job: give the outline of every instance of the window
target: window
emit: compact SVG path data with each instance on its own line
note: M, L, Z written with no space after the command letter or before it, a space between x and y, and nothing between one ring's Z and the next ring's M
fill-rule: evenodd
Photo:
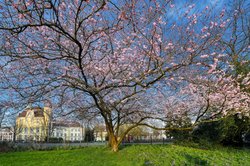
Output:
M28 128L25 128L25 133L28 133Z
M34 132L33 128L29 128L28 131L29 129L30 134L33 133L34 133Z
M56 136L59 137L59 133L57 131Z
M73 133L71 133L71 137L73 137Z
M36 128L36 132L39 133L39 128Z

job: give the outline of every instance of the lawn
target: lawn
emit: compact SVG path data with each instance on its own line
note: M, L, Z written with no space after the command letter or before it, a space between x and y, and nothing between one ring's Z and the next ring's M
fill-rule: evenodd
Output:
M4 153L0 154L0 166L11 165L25 166L32 165L41 165L48 166L50 165L55 166L59 165L61 166L65 165L70 166L76 165L87 166L113 166L117 165L122 166L137 166L149 165L147 166L157 165L161 166L168 165L219 165L246 166L250 165L250 149L243 150L230 148L220 148L209 150L200 149L180 146L176 145L135 145L122 148L118 153L114 153L110 151L104 147L87 147L78 149L66 150L36 151L16 152Z

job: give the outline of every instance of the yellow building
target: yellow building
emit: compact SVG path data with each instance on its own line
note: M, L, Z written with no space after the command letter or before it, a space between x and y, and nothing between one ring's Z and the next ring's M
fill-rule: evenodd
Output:
M27 107L23 112L19 114L16 120L16 128L21 132L16 133L16 140L22 140L29 141L27 140L34 141L45 141L46 138L49 132L50 119L51 119L52 114L52 110L50 105L48 104L43 107L45 108L37 107Z

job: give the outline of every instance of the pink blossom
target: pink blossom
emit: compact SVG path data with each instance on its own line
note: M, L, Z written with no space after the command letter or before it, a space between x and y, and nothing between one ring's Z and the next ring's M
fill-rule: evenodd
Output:
M207 37L206 33L205 35L202 35L201 38L203 39Z
M172 62L169 64L173 66L178 65L176 63Z
M24 15L22 14L18 14L18 18L21 19L25 18L24 17Z
M193 48L188 47L186 50L189 52L191 52L191 53L195 51Z
M170 4L170 8L174 8L176 6L174 4Z
M226 22L222 22L224 23L221 23L219 27L222 28L224 28L226 26Z
M120 16L119 14L118 19L122 19L123 20L127 19L125 11L121 11Z
M13 8L17 9L18 8L18 4L14 3L12 4Z
M26 6L29 6L33 4L33 1L32 0L28 0L26 3Z
M171 46L173 46L173 44L174 43L170 42L166 45Z
M208 29L207 25L206 27L205 25L201 30L202 32L206 32Z
M223 9L220 14L220 17L223 17L225 13L225 9Z
M199 56L202 58L208 58L210 56L206 54Z
M59 8L64 11L66 10L66 6L65 2L63 2L61 3Z
M211 29L217 26L219 24L216 22L211 21L210 23L210 27Z
M239 12L238 10L234 10L234 16L237 16Z
M225 54L219 54L218 56L219 58L224 57L227 55Z
M211 55L212 56L216 55L216 52L212 52Z

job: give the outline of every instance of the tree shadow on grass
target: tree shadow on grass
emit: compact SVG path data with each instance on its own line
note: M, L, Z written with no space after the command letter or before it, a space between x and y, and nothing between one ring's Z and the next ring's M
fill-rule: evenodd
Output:
M189 154L185 154L184 156L188 162L187 165L194 165L205 166L209 166L210 165L208 161L204 159L200 158L202 157L194 156Z
M119 148L119 150L126 149L124 148L131 147L137 147L135 146L142 147L148 146L159 147L167 147L171 145L169 144L150 144L136 143L132 143L130 144L121 144Z

